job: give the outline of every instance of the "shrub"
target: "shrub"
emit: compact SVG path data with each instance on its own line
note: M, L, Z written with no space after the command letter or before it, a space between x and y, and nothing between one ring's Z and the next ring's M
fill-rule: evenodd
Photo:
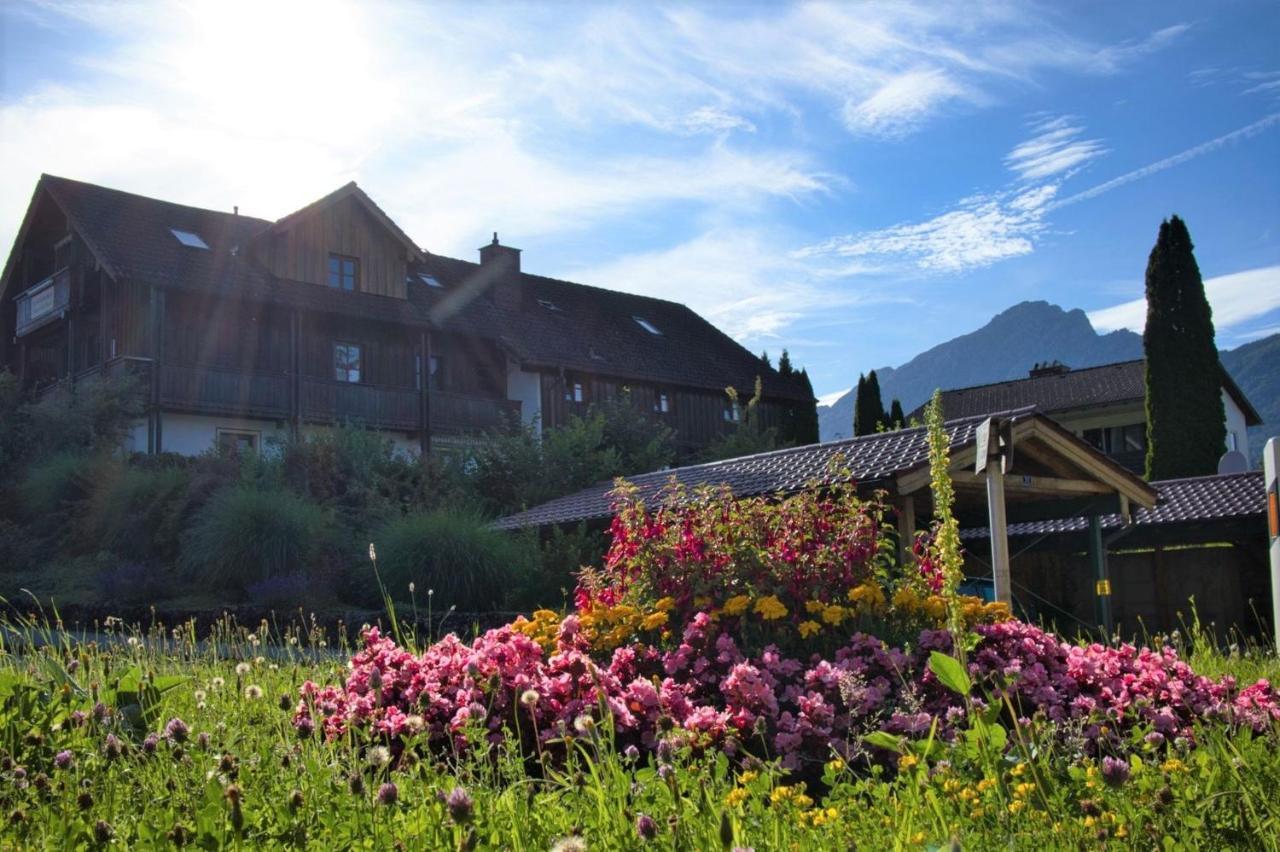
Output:
M134 560L156 560L171 563L178 557L181 518L176 516L184 504L190 476L184 468L172 464L153 467L117 462L103 465L93 487L83 516L81 534L94 548Z
M508 593L520 583L530 567L529 551L515 538L491 528L480 515L458 510L444 510L409 515L392 521L381 528L374 538L378 556L378 570L388 593L397 600L410 600L409 583L415 583L417 600L422 601L429 590L434 590L434 605L438 610L453 604L466 613L498 610L505 604ZM377 593L372 576L364 587L364 600Z
M314 576L328 550L330 517L321 508L282 489L235 485L220 490L197 514L182 543L182 563L201 580L243 590L252 584L272 577L305 571Z
M79 452L64 451L53 454L31 465L17 491L22 513L32 519L57 515L66 516L66 504L86 498L92 479L90 472L95 460Z
M146 414L137 379L128 375L109 378L91 377L71 387L59 387L47 393L38 400L22 406L24 448L29 458L69 449L114 449L118 447L135 423Z

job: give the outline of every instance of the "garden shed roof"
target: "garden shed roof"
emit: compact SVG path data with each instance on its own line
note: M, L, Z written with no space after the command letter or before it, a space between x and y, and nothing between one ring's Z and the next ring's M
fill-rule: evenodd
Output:
M627 477L642 499L653 503L673 482L689 490L704 485L729 487L737 497L785 494L851 480L866 488L883 488L896 498L928 491L929 463L926 428L916 427ZM1155 505L1156 493L1144 482L1044 416L1026 409L994 415L1010 423L1018 461L1006 481L1011 501L1092 497L1113 494L1141 505ZM604 482L500 520L495 525L506 530L607 518L612 514L612 482ZM984 489L984 478L972 472L980 430L991 414L949 420L944 427L949 439L954 482L961 500Z

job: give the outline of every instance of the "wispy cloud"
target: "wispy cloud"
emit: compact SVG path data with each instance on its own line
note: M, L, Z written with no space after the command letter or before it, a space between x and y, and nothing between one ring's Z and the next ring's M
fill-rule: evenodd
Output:
M927 272L956 272L989 265L998 261L1031 253L1036 238L1045 230L1044 214L1057 187L1047 185L1019 191L975 196L960 202L954 209L926 221L899 225L835 238L801 250L798 257L834 256L879 259L886 262L905 262Z
M1204 279L1205 292L1213 312L1214 327L1219 331L1228 330L1280 308L1280 265L1272 265ZM1126 328L1141 334L1145 326L1147 308L1145 297L1088 313L1089 318L1095 329L1105 332Z
M1014 147L1005 158L1005 165L1025 180L1041 180L1082 166L1091 160L1106 153L1106 149L1100 140L1083 138L1084 129L1073 116L1060 116L1039 120L1032 128L1035 135Z
M857 101L847 103L843 113L845 123L851 131L870 133L883 136L900 136L914 130L942 104L966 95L968 91L940 68L919 68L896 75L887 80L868 96Z

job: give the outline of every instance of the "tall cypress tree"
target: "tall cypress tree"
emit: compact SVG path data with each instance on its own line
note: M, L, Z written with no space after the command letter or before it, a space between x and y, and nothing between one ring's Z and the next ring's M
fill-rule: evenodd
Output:
M899 399L894 398L891 403L888 419L888 424L891 429L899 429L905 427L905 416Z
M1146 478L1153 480L1214 474L1226 443L1225 414L1221 397L1222 381L1211 311L1185 223L1176 214L1162 223L1146 269L1147 318L1144 333L1147 437Z
M866 393L867 391L866 415L869 425L869 433L875 433L879 424L886 423L888 416L884 408L877 375L874 369L867 374Z
M874 423L868 425L866 421L865 408L867 397L866 387L867 381L865 375L860 374L855 395L853 429L854 436L864 435L874 431Z
M772 364L767 350L762 351L760 358L764 365L768 367L772 368Z

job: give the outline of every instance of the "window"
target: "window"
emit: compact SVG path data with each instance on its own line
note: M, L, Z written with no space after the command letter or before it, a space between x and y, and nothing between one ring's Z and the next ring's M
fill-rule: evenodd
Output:
M1146 433L1145 423L1126 425L1121 430L1121 448L1123 452L1140 452L1145 451L1146 447L1145 441Z
M654 411L660 413L669 413L670 409L670 403L668 394L664 392L660 392L657 396L654 405Z
M737 399L726 401L726 406L723 411L723 417L725 421L737 423L741 421L741 408Z
M359 288L359 262L357 258L334 254L330 254L328 260L328 285L336 289L354 291Z
M244 453L254 453L258 449L260 433L253 431L233 430L218 428L216 432L216 446L220 453L236 455Z
M662 333L656 326L643 317L637 316L633 316L632 319L646 331L654 335L661 335Z
M443 288L443 286L439 280L432 275L427 273L417 273L417 276L420 281L430 287L437 288Z
M174 236L182 245L193 248L208 250L209 246L203 240L200 236L192 232L171 228L171 232Z
M335 379L340 382L359 383L362 379L362 349L359 344L338 342L334 344L334 359Z
M584 388L581 382L567 382L565 388L564 397L565 401L578 402L580 403L584 401Z
M443 389L445 385L446 369L446 363L438 356L432 355L429 360L429 388L436 390Z
M1237 434L1235 431L1230 431L1227 436L1227 446L1229 451L1237 451L1239 448L1239 444Z
M1082 437L1084 441L1098 450L1105 453L1107 450L1106 429L1098 428L1084 430Z

